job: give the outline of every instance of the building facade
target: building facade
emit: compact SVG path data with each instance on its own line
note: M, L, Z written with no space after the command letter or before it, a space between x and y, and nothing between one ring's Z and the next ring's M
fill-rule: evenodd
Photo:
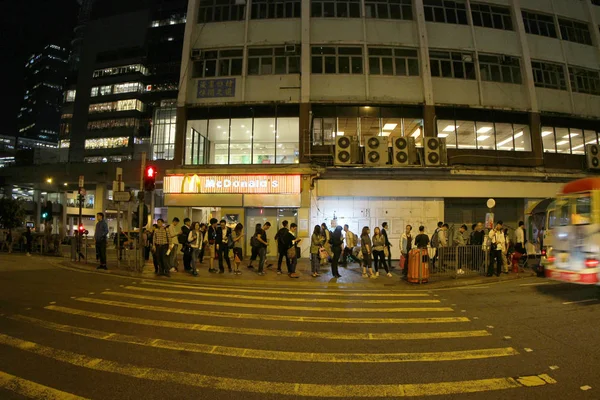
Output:
M177 137L174 161L182 167L169 173L165 183L165 202L173 213L189 213L193 207L209 207L213 214L224 208L222 215L235 214L250 231L254 226L250 215L272 213L272 223L291 209L298 221L301 236L308 236L314 224L349 224L354 231L388 222L394 244L407 224L424 225L430 233L439 219L454 224L482 221L490 210L484 205L489 197L496 198L495 216L514 226L537 199L553 196L564 182L591 173L586 166L586 145L597 144L600 125L600 5L597 1L537 0L452 1L430 0L264 0L232 1L189 0L177 111ZM283 175L300 175L302 184L297 202L272 196L297 193L254 193L247 188L219 187L219 194L204 186L207 181L236 182L258 174L267 182ZM441 138L440 163L429 163L430 138ZM397 138L407 138L409 162L397 163ZM352 153L340 160L340 137L347 137ZM376 144L374 157L369 145Z

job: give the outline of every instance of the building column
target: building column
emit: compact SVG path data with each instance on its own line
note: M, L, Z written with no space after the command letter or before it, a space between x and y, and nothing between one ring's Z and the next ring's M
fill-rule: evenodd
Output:
M311 147L311 134L310 130L311 122L311 103L300 103L299 114L299 155L300 163L307 163L311 161L309 156Z
M186 137L187 115L187 109L185 105L177 107L176 122L175 145L174 153L174 157L175 165L177 166L185 164L184 154Z
M534 155L536 167L544 167L543 148L541 132L541 120L539 112L529 112L529 123L530 127L531 143L532 151Z
M41 201L42 203L41 191L36 189L34 189L33 198L35 210L34 213L33 218L32 218L35 223L35 226L39 233L39 229L41 222L41 205L42 207Z
M424 130L423 135L425 137L436 137L436 118L435 107L432 105L423 105L423 121L424 119L423 130Z

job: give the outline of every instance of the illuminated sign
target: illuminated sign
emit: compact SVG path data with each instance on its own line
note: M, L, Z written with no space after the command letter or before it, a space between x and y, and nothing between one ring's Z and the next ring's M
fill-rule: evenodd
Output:
M189 174L187 175L175 175L165 176L164 181L164 193L177 194L299 194L301 190L301 179L300 175L203 175Z

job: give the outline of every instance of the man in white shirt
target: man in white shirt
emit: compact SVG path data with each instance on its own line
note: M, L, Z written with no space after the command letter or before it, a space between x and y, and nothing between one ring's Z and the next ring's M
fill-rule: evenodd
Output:
M349 226L344 224L345 240L345 245L342 258L342 267L347 267L348 259L349 257L353 261L360 264L360 260L356 257L354 255L353 251L357 244L357 238L355 234L349 230Z
M491 247L490 254L490 263L488 269L487 276L490 277L494 275L494 264L496 264L496 276L499 276L502 271L503 263L503 250L506 245L506 241L504 233L502 229L503 225L503 221L498 221L496 225L494 230L490 231L489 235L490 247Z
M526 253L525 248L525 237L524 222L519 220L518 227L515 232L515 250L519 253L524 254Z
M168 253L169 261L169 266L176 271L178 271L178 267L177 252L179 245L178 238L177 238L180 231L177 226L180 221L176 216L172 221L167 230L167 233L169 237L170 245Z

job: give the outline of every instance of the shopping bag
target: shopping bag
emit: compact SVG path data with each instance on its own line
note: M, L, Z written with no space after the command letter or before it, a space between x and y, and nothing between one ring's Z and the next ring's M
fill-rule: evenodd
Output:
M324 249L326 248L321 247L319 250L319 257L323 260L328 258L329 256L328 252Z
M405 265L406 261L406 257L403 253L400 258L399 265L400 268L403 269Z
M384 249L384 254L385 258L388 258L390 254L390 252L389 247L385 246Z

